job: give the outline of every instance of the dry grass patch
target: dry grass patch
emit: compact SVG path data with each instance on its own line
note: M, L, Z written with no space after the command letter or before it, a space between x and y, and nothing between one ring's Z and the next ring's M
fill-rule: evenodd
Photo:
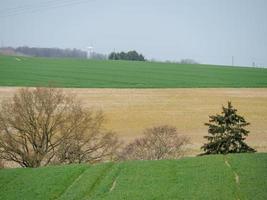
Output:
M221 112L221 106L230 100L237 109L239 114L245 116L246 120L252 124L248 128L251 132L247 140L249 145L253 146L259 151L267 151L267 89L219 89L216 88L212 89L65 89L66 92L74 93L85 104L90 107L102 108L107 117L106 127L117 132L122 139L131 140L141 135L143 129L157 125L169 124L177 127L178 132L190 137L192 142L191 149L191 154L199 153L199 147L204 143L203 136L207 134L207 128L203 124L209 120L208 116ZM17 88L2 87L0 90L0 99L12 96Z

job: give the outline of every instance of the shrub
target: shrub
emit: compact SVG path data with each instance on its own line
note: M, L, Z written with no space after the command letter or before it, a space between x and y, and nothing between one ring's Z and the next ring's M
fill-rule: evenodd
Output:
M135 140L129 144L125 146L119 156L121 160L152 160L171 159L175 159L184 156L184 146L190 142L188 138L181 135L177 132L176 128L171 126L166 125L164 126L160 126L151 128L144 131L144 136L140 138Z

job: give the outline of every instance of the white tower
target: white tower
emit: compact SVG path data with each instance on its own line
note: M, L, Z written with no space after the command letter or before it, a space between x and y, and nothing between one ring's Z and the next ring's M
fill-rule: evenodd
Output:
M92 55L93 49L93 47L92 46L88 46L87 49L87 58L90 59Z

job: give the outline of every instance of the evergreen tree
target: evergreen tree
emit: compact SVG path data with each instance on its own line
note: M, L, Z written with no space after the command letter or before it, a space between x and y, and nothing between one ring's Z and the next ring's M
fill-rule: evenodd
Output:
M241 116L237 114L237 110L232 106L231 102L228 102L228 107L222 107L223 110L221 115L210 116L209 123L205 123L206 126L208 126L208 131L209 135L203 137L209 141L200 148L204 150L204 155L209 154L219 154L236 153L255 152L257 151L250 147L244 141L249 132L245 127L250 124Z
M110 53L108 57L109 60L125 60L140 61L145 61L145 59L143 55L141 54L139 54L135 51L128 51L127 53L123 52L118 53L114 52Z

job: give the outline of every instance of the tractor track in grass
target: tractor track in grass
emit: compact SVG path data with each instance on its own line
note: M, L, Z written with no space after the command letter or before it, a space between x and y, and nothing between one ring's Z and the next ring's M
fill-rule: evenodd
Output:
M111 187L109 191L110 192L111 192L115 189L116 185L117 177L113 182Z
M110 163L99 175L91 186L91 187L88 188L87 195L83 196L83 199L90 199L93 195L96 189L100 184L102 180L106 177L113 167L114 163ZM60 194L55 200L58 200L74 186L84 175L89 169L90 171L90 167L88 167L88 168L81 172L70 185L66 187L66 189L62 192Z
M88 194L82 199L90 199L91 196L92 198L94 191L95 193L95 189L98 187L96 186L99 186L102 180L106 177L113 167L114 165L114 163L110 163L110 165L104 170L103 171L98 177L96 180L88 190Z
M237 186L238 193L237 196L238 196L236 200L240 200L239 195L238 195L240 192L240 179L238 174L233 168L229 162L226 156L224 156L224 162L227 167L231 170L234 176L236 186Z
M115 189L117 182L117 180L121 171L123 167L119 164L117 164L117 167L114 174L115 174L112 179L112 182L110 183L112 183L109 188L109 192L111 192Z
M66 193L74 184L80 180L85 173L86 171L90 169L90 167L88 167L88 168L81 172L72 183L68 186L66 188L63 192L61 192L57 198L54 199L56 200L60 199L62 195Z
M236 184L239 184L239 175L233 170L231 165L229 163L227 159L225 159L225 163L227 167L228 167L232 170L235 177L235 180Z

